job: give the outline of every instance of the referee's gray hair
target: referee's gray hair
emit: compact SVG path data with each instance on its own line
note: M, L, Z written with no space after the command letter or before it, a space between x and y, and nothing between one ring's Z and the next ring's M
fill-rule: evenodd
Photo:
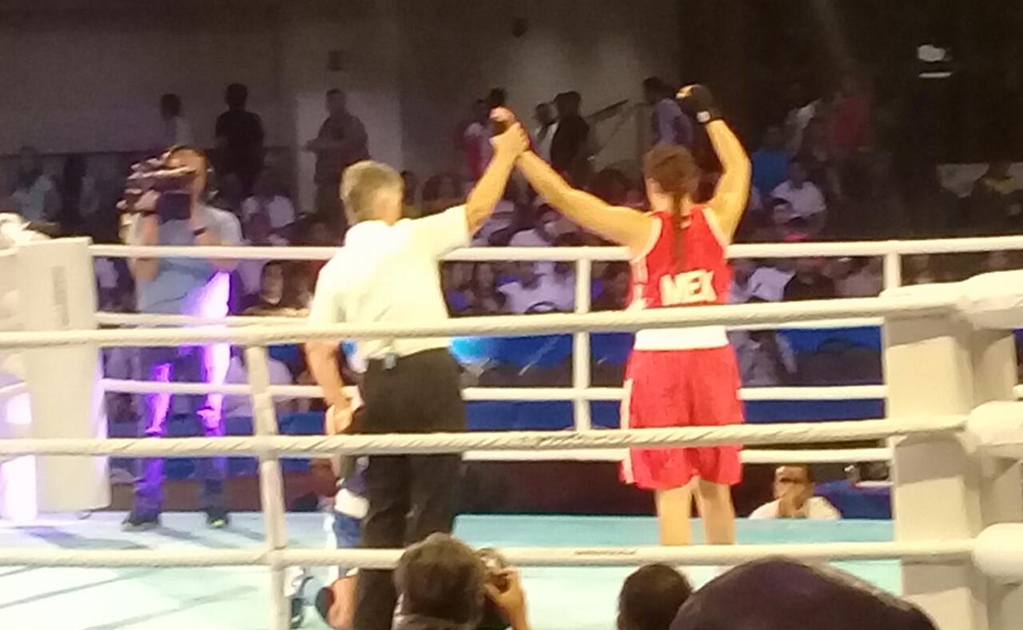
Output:
M341 196L350 224L377 219L373 214L373 205L377 193L387 189L395 189L400 191L404 183L399 173L385 164L373 161L367 160L350 165L344 172L341 184Z

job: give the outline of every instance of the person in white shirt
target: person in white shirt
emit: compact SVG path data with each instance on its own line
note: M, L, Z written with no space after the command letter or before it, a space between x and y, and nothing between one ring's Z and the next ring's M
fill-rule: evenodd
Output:
M189 123L182 113L182 104L180 96L172 93L162 95L160 102L160 113L162 125L160 132L160 139L161 149L184 145L190 146L194 145L194 137Z
M264 169L258 177L254 185L253 194L242 202L242 222L248 222L254 215L261 214L267 215L272 231L278 235L285 228L295 222L295 207L288 198L275 192L275 186L273 177L268 169Z
M814 496L815 485L808 467L803 465L789 465L776 468L773 491L775 500L759 507L751 513L749 519L769 519L786 518L820 520L837 520L841 518L840 512L825 498Z
M540 156L544 161L550 163L550 152L552 140L558 128L558 123L552 103L544 102L537 105L535 109L535 118L538 124L533 134L533 140L536 154Z
M469 243L501 197L519 155L528 148L528 138L509 111L494 110L495 124L511 128L493 139L494 157L464 205L416 220L402 219L403 183L399 173L385 165L367 160L350 166L342 176L341 195L351 226L344 246L320 272L308 320L313 327L342 323L408 326L443 323L449 318L440 283L439 260L446 254ZM461 432L467 428L460 388L460 368L450 354L448 338L358 340L356 356L366 367L361 387L366 415L354 431L373 434L398 433ZM369 456L366 475L369 506L362 528L363 548L401 548L436 532L450 532L454 522L461 464L459 455ZM353 625L360 630L391 630L397 596L390 571L370 570L360 572ZM329 407L327 421L332 427L351 420L352 410L338 366L338 339L307 344L308 363Z
M515 314L558 312L571 312L574 307L574 274L554 274L554 264L547 262L536 263L524 262L519 265L519 277L515 281L501 286L498 291L506 296L508 310Z
M773 198L788 201L793 215L807 220L813 228L823 222L827 208L824 197L819 188L808 180L805 166L797 160L793 160L788 167L788 179L775 188L771 194ZM814 229L814 233L820 230Z

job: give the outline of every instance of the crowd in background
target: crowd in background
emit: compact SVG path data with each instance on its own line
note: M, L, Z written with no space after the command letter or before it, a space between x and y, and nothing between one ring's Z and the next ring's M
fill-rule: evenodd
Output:
M759 145L750 149L754 177L748 209L736 238L738 242L799 242L855 236L899 204L898 186L892 181L885 117L874 109L868 80L848 75L831 94L812 98L799 84L792 87L785 116L767 122ZM339 246L348 227L338 194L340 175L348 165L370 157L370 139L359 117L348 110L345 94L335 89L326 93L326 117L318 133L302 147L316 156L314 207L296 207L287 160L265 146L261 117L247 108L248 89L235 83L225 89L226 110L216 120L217 145L207 150L215 167L210 203L238 215L245 245L259 246ZM108 156L87 166L82 156L68 156L57 178L46 171L39 153L27 146L20 151L3 206L31 220L59 222L66 233L88 234L100 242L118 242L125 221L115 211L130 161L146 155ZM499 262L451 263L442 266L442 280L450 311L454 316L569 312L575 309L575 269L572 263ZM643 208L646 193L637 167L594 169L598 123L618 114L613 108L585 116L582 94L568 90L535 107L531 127L534 149L574 184L613 204ZM876 296L883 287L879 258L734 260L733 303ZM463 202L491 156L489 110L507 104L507 93L498 87L472 104L454 136L462 167L428 175L404 171L406 216L427 216ZM477 247L549 247L605 244L558 214L521 179L513 178L494 214L472 242ZM231 307L232 314L303 316L311 296L320 262L242 261L233 275ZM955 212L972 234L1017 233L1023 195L1007 163L994 163L974 184ZM715 159L701 128L677 107L672 86L652 77L641 84L649 117L649 142L687 145L707 172L704 191L713 190ZM732 333L745 385L764 386L805 383L797 359L783 335L766 331ZM904 281L917 284L960 279L978 271L1016 268L1016 254L999 252L981 256L918 256L905 259ZM134 287L124 259L97 259L95 268L102 311L131 312L134 308ZM630 270L626 262L598 262L593 265L592 310L619 310L627 305ZM182 99L167 93L159 99L161 125L152 149L194 142ZM299 352L271 367L281 382L311 382Z

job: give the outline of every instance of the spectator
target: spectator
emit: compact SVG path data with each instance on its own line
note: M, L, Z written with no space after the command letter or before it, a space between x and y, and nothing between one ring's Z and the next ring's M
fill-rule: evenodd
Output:
M259 175L254 185L253 194L241 204L241 215L243 222L248 223L255 215L263 215L267 218L274 235L282 239L286 245L288 240L285 236L287 228L295 222L295 208L288 198L278 193L276 178L270 169L266 168Z
M668 630L681 607L692 594L693 589L686 577L671 567L661 564L650 564L642 567L630 575L625 581L619 595L617 626L617 630Z
M499 291L506 296L510 313L522 314L572 310L571 304L574 300L574 287L568 286L564 279L556 279L552 270L540 264L528 263L519 263L518 279L500 287Z
M794 518L816 520L838 520L842 516L826 498L814 496L815 484L810 469L803 465L779 466L775 472L773 487L774 500L759 507L750 515L750 519Z
M550 164L551 159L551 147L552 141L558 129L558 122L553 108L550 103L544 102L536 105L534 116L538 126L535 130L532 137L536 154Z
M651 121L654 145L664 144L684 146L691 149L694 141L693 123L682 111L677 102L675 90L662 80L656 77L650 77L643 81L644 98L647 105L654 108Z
M541 215L529 226L519 226L529 228L517 231L510 238L508 245L514 247L553 247L559 235L558 225L562 215L549 206L544 206L539 209Z
M559 94L555 100L559 120L557 129L553 136L551 146L551 166L576 185L585 185L589 167L590 151L590 127L581 114L581 95L575 91Z
M232 346L230 361L225 378L225 384L249 384L246 360L242 347ZM225 418L253 418L250 395L239 396L226 395L223 400L223 414ZM268 355L267 364L271 385L293 385L293 378L287 366L282 362ZM280 415L295 412L295 400L291 398L283 398L275 396L274 402L276 413Z
M729 303L738 304L754 301L776 302L782 300L785 287L794 275L786 269L774 266L758 266L754 261L746 259L738 259L733 262L734 273L732 286L730 292Z
M835 164L834 152L828 134L827 123L824 118L816 117L809 122L803 135L803 143L796 155L796 159L802 163L806 171L808 179L832 199L839 199L842 195L842 186Z
M751 562L735 568L711 581L693 594L682 607L671 626L671 630L706 630L710 629L749 630L935 630L935 625L915 606L837 569L825 566L810 566L779 557Z
M285 272L284 263L280 261L270 261L262 265L259 288L258 293L249 297L244 304L243 315L277 315L286 316L290 314L289 310L284 298L285 284Z
M273 233L268 215L264 213L259 213L252 216L244 226L244 239L241 245L263 247L288 245L288 241ZM247 297L255 295L260 288L264 260L240 260L237 266L237 274L240 281L239 291L241 296Z
M819 188L807 179L807 173L804 163L794 159L788 166L788 178L772 191L771 196L777 199L783 199L789 203L794 216L798 216L813 224L823 225L827 205Z
M237 174L229 174L218 178L218 183L213 194L213 198L211 204L221 209L226 210L237 216L241 216L243 203L246 198L243 186L241 180Z
M488 597L508 621L512 630L529 630L526 601L518 573L513 571L504 572L501 576L508 584L502 592L489 582L486 567L475 552L462 542L443 534L433 534L423 541L408 548L400 559L395 574L395 584L400 595L395 630L451 630L455 628L475 629L484 616L485 602Z
M804 144L804 133L811 120L823 114L823 104L820 99L812 100L808 98L805 87L798 83L791 86L789 92L789 99L793 107L786 116L785 126L786 138L786 145L791 155L799 153Z
M470 121L463 132L461 140L464 157L469 176L472 181L477 181L483 173L492 156L492 148L490 144L491 130L489 119L490 111L485 100L476 100L473 106Z
M246 109L249 93L247 86L235 83L228 86L225 93L225 99L228 109L217 118L215 132L219 153L218 174L222 176L234 175L238 178L243 197L250 195L256 178L263 166L265 134L261 119L258 115Z
M811 235L819 233L822 227L821 222L816 219L822 218L822 214L815 217L813 225L805 218L800 216L795 213L790 202L784 199L774 199L771 203L771 218L776 240L787 242L801 242L809 239Z
M969 213L968 222L974 232L986 234L1008 234L1017 233L1023 221L1023 201L1020 190L1009 171L1010 163L1001 161L991 163L985 173L973 187L969 201Z
M488 93L485 101L488 108L488 112L500 107L507 107L507 93L505 89L501 88L492 88Z
M623 310L627 307L630 295L630 270L627 264L620 265L610 264L606 269L600 292L593 301L591 310L600 311Z
M320 218L332 223L341 222L336 226L343 235L347 229L345 214L342 210L339 192L340 181L344 170L354 163L370 159L366 129L360 119L349 112L345 93L336 88L328 91L326 97L327 118L321 126L316 138L308 142L305 149L316 154L315 178L316 190L316 211Z
M629 193L632 186L630 181L619 169L607 168L600 171L595 175L590 183L589 190L595 196L612 205L627 205Z
M728 332L729 339L736 353L741 380L744 387L773 387L793 384L797 369L795 354L785 337L774 331L764 330L739 330ZM750 299L749 303L761 302L757 299Z
M905 281L906 285L934 284L941 281L940 276L937 270L938 266L938 261L928 254L920 254L906 257L905 262L907 267Z
M429 178L423 187L422 198L422 216L428 216L433 215L446 209L464 203L465 195L462 184L458 177L452 174L442 173Z
M414 172L406 170L400 173L404 183L404 201L403 216L407 218L418 218L421 214L421 208L419 198L419 181L418 177Z
M832 132L833 146L838 160L843 160L858 151L867 147L870 140L870 106L868 97L861 88L858 80L850 74L842 79L841 87L835 96L832 117Z
M765 133L761 147L751 155L753 185L761 195L768 196L785 181L788 167L789 155L784 146L784 137L780 128L776 126L770 126Z
M161 96L159 108L162 124L160 132L160 150L162 151L173 146L183 145L188 146L193 146L195 142L191 127L189 123L183 114L182 101L178 94L168 93Z
M55 221L59 218L61 207L59 194L53 180L44 172L40 155L34 148L26 146L19 150L17 170L10 200L11 209L28 221Z
M883 288L883 264L881 258L874 257L854 262L844 258L838 261L838 269L832 277L836 284L838 294L842 297L850 298L861 297L874 297L879 296Z
M473 265L468 298L468 311L474 315L486 315L497 314L505 312L507 304L507 297L498 290L498 280L494 265L490 263L478 263Z
M783 298L786 301L792 301L830 299L837 297L837 292L834 282L822 274L823 260L814 258L802 258L796 260L796 269L795 274L785 286Z

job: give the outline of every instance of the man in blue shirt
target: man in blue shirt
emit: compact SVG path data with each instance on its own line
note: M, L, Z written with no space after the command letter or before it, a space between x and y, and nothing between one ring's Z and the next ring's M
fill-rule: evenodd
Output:
M199 150L177 146L166 153L158 169L180 169L189 174L185 183L189 197L187 212L179 216L159 216L155 204L134 214L126 239L127 244L137 246L219 246L238 245L241 240L240 223L234 215L203 203L207 182L208 160ZM140 313L185 315L219 319L227 315L231 272L236 264L232 261L191 258L131 258L129 264L136 283L137 308ZM226 345L185 347L141 348L140 354L142 374L147 380L165 382L174 380L223 384L230 358L230 347ZM162 506L163 459L140 460L133 509L123 523L124 530L145 530L157 527ZM229 522L223 499L223 486L226 475L226 458L198 458L199 477L203 481L202 504L210 527L225 527ZM193 411L202 421L206 437L222 436L224 432L221 413L223 395L190 396ZM144 436L161 438L166 432L166 422L171 400L169 394L152 394L144 396Z

